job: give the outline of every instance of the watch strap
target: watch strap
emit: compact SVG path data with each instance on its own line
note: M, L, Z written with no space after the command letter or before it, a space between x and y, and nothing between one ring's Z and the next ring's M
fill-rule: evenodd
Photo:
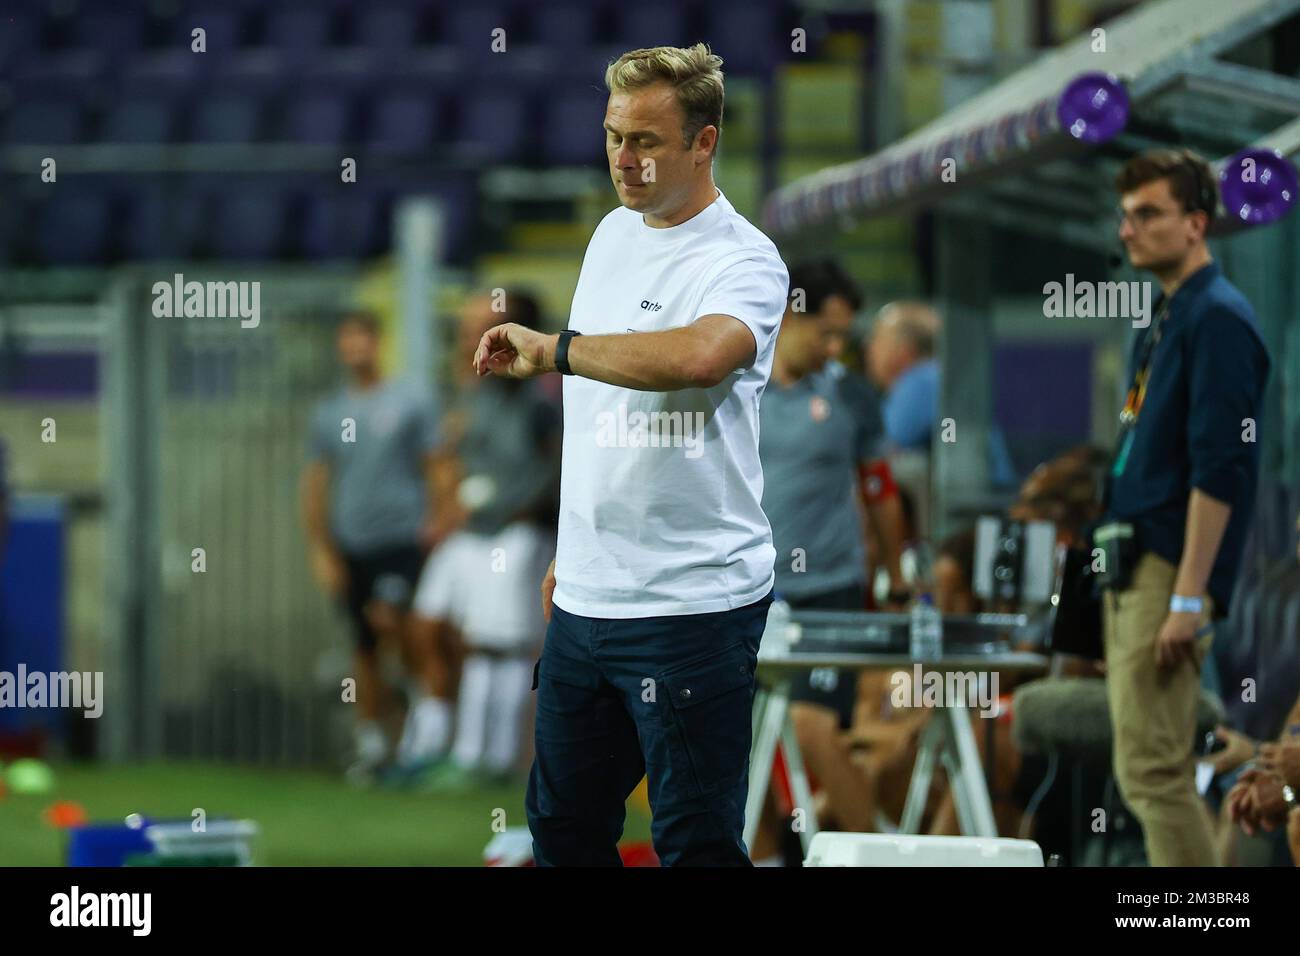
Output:
M568 360L568 354L571 338L583 334L574 330L566 329L559 333L555 354L555 364L557 371L564 375L574 375Z

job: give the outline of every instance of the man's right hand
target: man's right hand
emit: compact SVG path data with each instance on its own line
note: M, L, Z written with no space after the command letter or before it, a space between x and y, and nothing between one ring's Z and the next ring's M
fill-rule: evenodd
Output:
M1215 737L1227 744L1224 749L1213 755L1213 764L1215 775L1224 774L1236 769L1254 756L1256 747L1255 743L1251 738L1221 724L1214 731Z
M322 589L333 598L339 598L345 593L348 585L348 571L345 563L337 551L328 547L318 547L312 550L311 567L313 576Z
M556 586L555 569L555 560L553 559L549 566L541 586L542 608L543 616L546 622L550 623L552 608L552 597Z

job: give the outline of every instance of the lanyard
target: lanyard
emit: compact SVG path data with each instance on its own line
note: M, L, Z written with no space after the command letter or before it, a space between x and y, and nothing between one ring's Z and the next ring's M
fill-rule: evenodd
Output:
M1162 304L1155 322L1144 338L1139 363L1120 415L1120 429L1111 473L1113 477L1119 477L1125 470L1133 441L1136 424L1145 400L1154 353L1162 336L1165 322L1169 314L1169 297Z

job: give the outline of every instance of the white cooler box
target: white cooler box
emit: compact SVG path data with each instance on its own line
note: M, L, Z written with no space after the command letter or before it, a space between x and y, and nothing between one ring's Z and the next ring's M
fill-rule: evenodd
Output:
M1041 848L1033 841L1001 838L824 832L814 834L804 866L810 867L1042 867L1044 863Z

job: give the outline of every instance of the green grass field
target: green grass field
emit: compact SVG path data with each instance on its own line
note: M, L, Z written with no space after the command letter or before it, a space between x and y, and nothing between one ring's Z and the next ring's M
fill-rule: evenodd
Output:
M526 826L523 787L488 789L452 796L379 789L356 790L339 777L324 773L176 763L128 766L56 765L54 790L38 796L9 793L0 799L0 866L62 866L66 835L43 820L43 811L58 799L80 802L90 822L119 822L134 811L153 818L190 819L193 808L203 808L209 820L221 817L254 820L261 830L255 846L256 864L274 866L393 865L479 866L485 845L491 840L494 809L504 809L506 826ZM625 840L649 839L649 816L629 805Z

